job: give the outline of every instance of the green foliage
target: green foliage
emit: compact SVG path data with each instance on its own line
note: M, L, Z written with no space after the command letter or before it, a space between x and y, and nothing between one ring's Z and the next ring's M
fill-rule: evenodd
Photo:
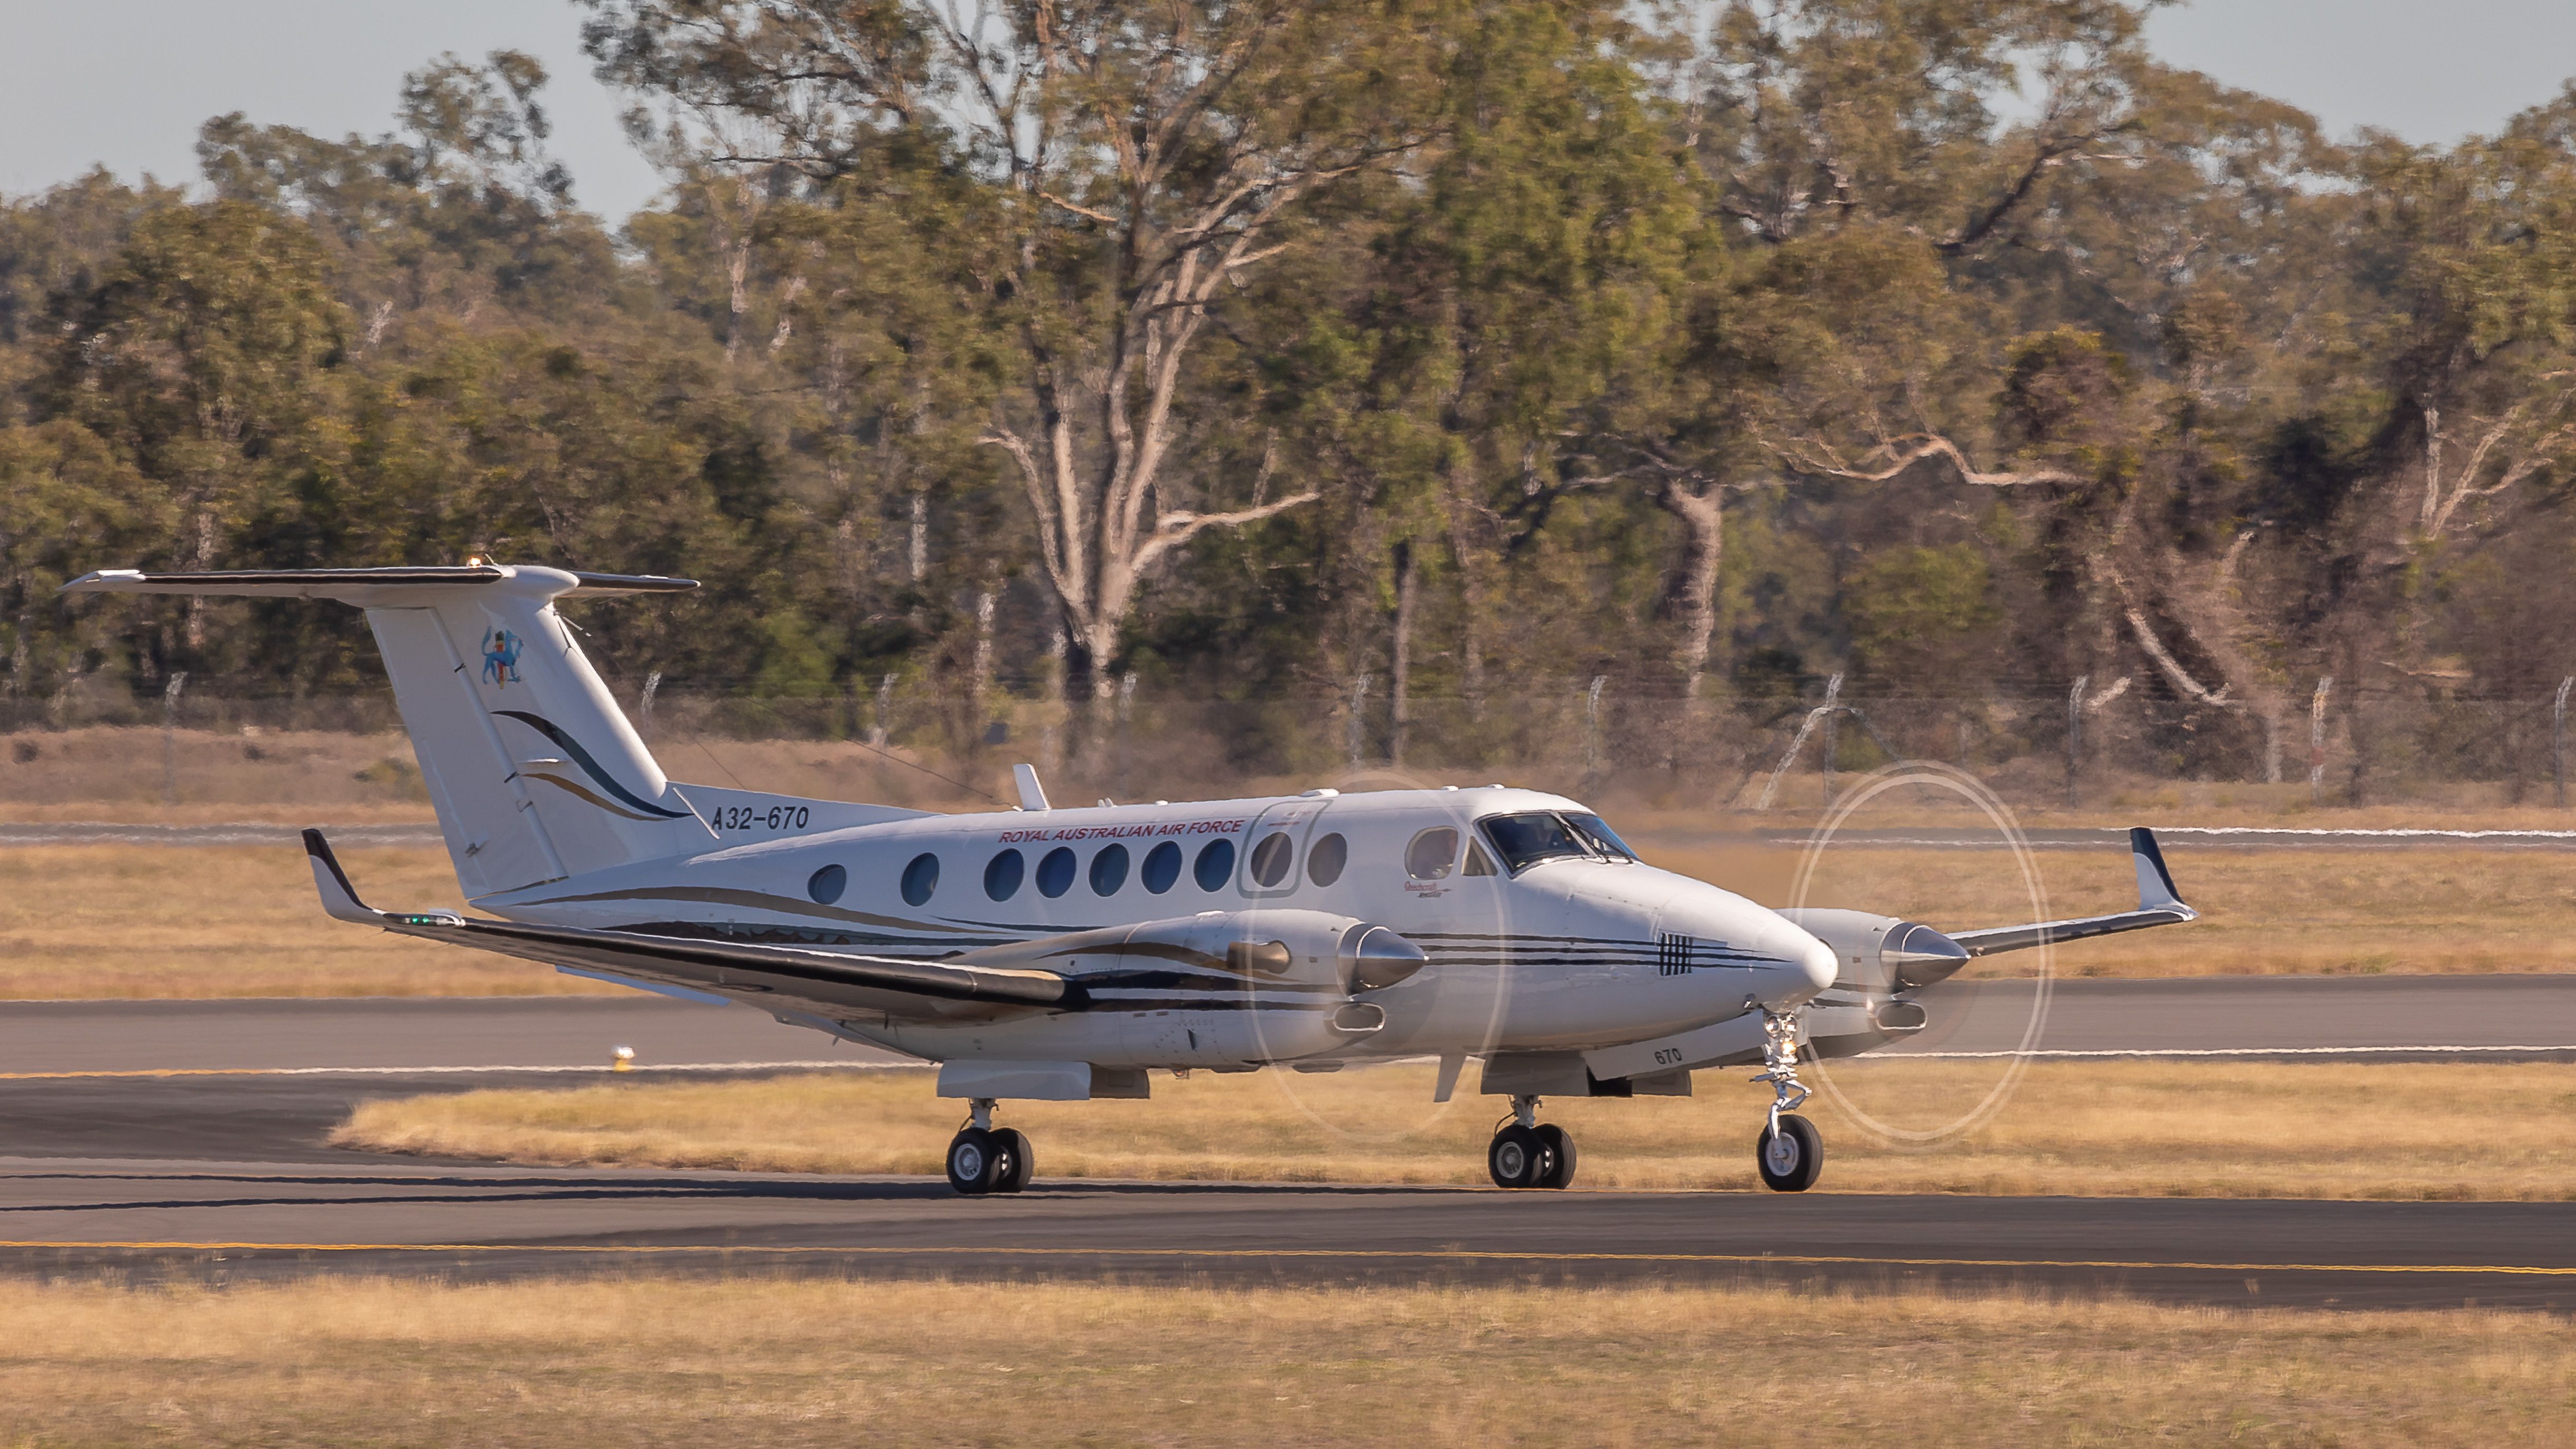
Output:
M704 578L688 602L603 605L583 617L609 668L818 697L928 676L971 732L975 689L1132 668L1212 698L1324 698L1405 658L1406 688L1472 733L1486 694L1611 672L1632 695L1710 686L1766 720L1837 670L1892 694L2130 678L2123 702L2176 753L2244 728L2315 672L2400 690L2432 677L2522 691L2575 661L2576 596L2521 587L2576 551L2576 96L2450 148L2327 144L2303 113L2159 63L2128 0L1744 0L1699 7L1463 0L995 11L967 38L946 6L758 0L589 0L585 47L630 97L669 190L612 234L545 149L544 70L522 54L439 58L405 80L383 135L323 138L229 113L199 131L205 200L94 174L0 209L0 685L41 695L78 676L238 675L288 690L350 685L373 667L356 619L293 607L57 600L62 579L96 566L256 567L502 558ZM1102 559L1193 518L1311 495L1297 507L1156 551L1121 593Z
M1898 548L1873 558L1845 578L1843 612L1849 622L1855 664L1885 687L1904 692L1970 696L1984 693L1988 682L1974 674L1990 651L2003 619L1994 597L1988 561L1969 544Z

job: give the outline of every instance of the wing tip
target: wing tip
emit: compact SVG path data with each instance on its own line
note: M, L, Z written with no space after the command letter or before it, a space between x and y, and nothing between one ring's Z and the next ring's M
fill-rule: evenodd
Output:
M2184 903L2152 829L2135 825L2129 830L2131 849L2137 865L2142 909L2178 908L2188 912L2190 908Z
M306 827L301 833L324 911L333 918L356 923L383 924L382 914L367 906L359 896L321 830Z

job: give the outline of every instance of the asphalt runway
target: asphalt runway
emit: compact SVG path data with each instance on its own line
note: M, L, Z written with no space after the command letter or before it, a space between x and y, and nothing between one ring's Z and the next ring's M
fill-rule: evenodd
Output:
M758 1071L835 1057L827 1040L744 1011L637 999L542 998L483 1001L0 1003L0 1271L222 1281L343 1271L469 1279L638 1269L1314 1283L1691 1281L1986 1286L2130 1294L2177 1302L2370 1307L2485 1305L2576 1309L2576 1205L1583 1192L1262 1185L1047 1183L1041 1139L1038 1186L1017 1198L958 1199L936 1180L667 1171L527 1169L342 1153L323 1140L354 1104L371 1097L585 1079L617 1044L634 1045L647 1070ZM2533 1035L2576 1024L2576 977L2062 982L2047 1039L2171 1046L2226 1030L2272 1050ZM846 1047L839 1063L887 1065Z
M899 1057L779 1023L751 1009L682 1003L640 994L629 997L282 999L188 1001L0 1002L0 1083L24 1074L347 1069L374 1071L540 1067L562 1071L605 1071L617 1046L630 1046L640 1067L891 1064ZM2576 974L2441 977L2219 977L2152 980L2063 980L2052 984L2037 1050L2066 1053L2443 1055L2451 1047L2477 1058L2576 1054ZM1995 981L1946 985L1930 997L1934 1025L1890 1049L1900 1052L1975 1053L2017 1050L2036 1005L2037 982Z

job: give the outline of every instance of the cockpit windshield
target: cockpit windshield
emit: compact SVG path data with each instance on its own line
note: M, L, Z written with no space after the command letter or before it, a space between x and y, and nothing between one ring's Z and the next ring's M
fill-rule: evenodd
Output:
M1594 849L1595 853L1614 859L1637 860L1636 854L1607 824L1600 816L1592 814L1569 814L1564 817L1575 833Z
M1538 811L1488 817L1479 823L1510 871L1516 875L1533 864L1555 858L1591 858L1635 861L1635 855L1598 816Z

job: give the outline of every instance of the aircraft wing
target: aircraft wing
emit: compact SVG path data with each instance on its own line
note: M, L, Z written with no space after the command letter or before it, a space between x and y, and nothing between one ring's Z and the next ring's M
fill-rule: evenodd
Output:
M1088 1002L1080 985L1055 972L848 955L807 949L473 918L446 911L404 913L375 910L361 901L320 831L307 829L302 833L325 911L336 919L379 926L387 931L620 978L644 986L674 986L776 1011L789 1010L830 1017L866 1012L919 1021L962 1021L1053 1010L1081 1010Z
M2141 903L2136 911L2028 925L1944 933L1973 957L2019 949L2196 920L2199 913L2181 900L2151 829L2136 827L2129 832Z

